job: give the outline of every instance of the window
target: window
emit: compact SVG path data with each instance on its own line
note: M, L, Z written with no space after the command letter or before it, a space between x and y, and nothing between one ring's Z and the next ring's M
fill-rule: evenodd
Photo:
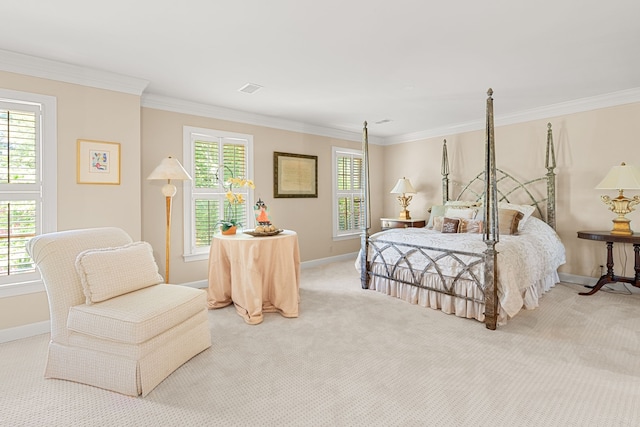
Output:
M245 203L232 210L226 197L226 191L223 185L230 177L252 179L252 136L208 129L197 128L185 126L183 132L184 166L194 179L185 183L184 215L185 221L185 257L186 261L204 259L208 256L211 237L219 228L218 222L229 216L247 227L254 212L249 207L253 205L250 189L245 187L234 187L233 192L243 194Z
M26 251L26 242L32 237L41 233L54 231L56 226L56 138L55 134L56 108L55 98L47 96L4 90L0 90L0 297L42 290L39 274Z
M364 220L364 205L362 179L363 171L363 159L361 151L357 150L345 149L333 147L333 187L334 191L333 208L334 228L333 237L335 238L359 236L361 232L360 228Z

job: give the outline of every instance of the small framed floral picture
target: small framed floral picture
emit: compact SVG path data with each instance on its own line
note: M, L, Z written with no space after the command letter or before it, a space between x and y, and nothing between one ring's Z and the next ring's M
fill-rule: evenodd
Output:
M120 143L78 139L77 142L77 183L82 184L101 184L120 185Z

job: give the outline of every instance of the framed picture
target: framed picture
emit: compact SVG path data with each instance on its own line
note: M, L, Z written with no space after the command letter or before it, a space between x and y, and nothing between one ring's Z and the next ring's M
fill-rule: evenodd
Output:
M274 152L274 198L318 198L317 181L317 156L294 154L278 152Z
M120 185L120 143L86 140L78 139L77 142L77 183L82 184L101 184Z

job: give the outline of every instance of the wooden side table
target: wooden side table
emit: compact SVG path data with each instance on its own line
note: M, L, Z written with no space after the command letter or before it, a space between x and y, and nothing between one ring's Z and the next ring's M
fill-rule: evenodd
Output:
M386 230L392 228L421 228L426 226L426 219L411 219L407 220L392 218L380 218L382 230Z
M640 287L640 233L635 233L630 236L613 235L608 231L578 231L578 238L597 241L602 241L606 242L607 248L607 272L603 275L589 292L578 293L581 295L591 295L595 293L605 285L610 283L621 282L629 283L636 287ZM635 255L635 261L634 265L635 275L633 278L614 275L613 248L614 242L621 243L629 243L633 244Z

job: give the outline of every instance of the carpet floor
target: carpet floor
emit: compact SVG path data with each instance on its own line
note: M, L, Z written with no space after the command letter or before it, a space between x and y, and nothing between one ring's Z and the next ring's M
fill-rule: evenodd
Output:
M362 290L352 260L302 270L300 318L288 319L269 312L261 325L247 326L231 306L209 312L213 346L179 368L145 398L134 398L76 383L43 378L49 334L0 344L0 426L7 426L365 426L640 426L640 294L626 295L602 291L587 297L576 295L584 288L562 282L542 297L539 309L523 312L494 332L486 329L483 324L405 302L373 291Z

